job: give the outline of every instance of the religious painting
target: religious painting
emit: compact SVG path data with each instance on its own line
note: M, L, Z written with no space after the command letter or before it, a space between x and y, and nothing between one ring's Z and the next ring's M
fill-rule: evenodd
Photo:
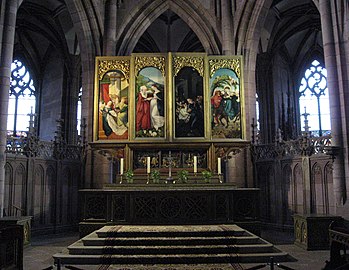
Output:
M212 64L209 84L210 88L211 121L211 130L212 138L217 139L235 139L242 138L241 121L241 99L240 78L236 71L237 60L223 59L215 59L208 63ZM223 68L214 68L218 62Z
M205 138L204 97L204 56L193 54L184 54L182 55L175 55L173 58L174 87L174 98L173 102L174 112L174 134L176 138Z
M129 83L122 71L118 70L111 70L106 72L99 82L98 109L98 130L97 139L102 140L124 140L128 139L128 97Z
M159 69L154 67L146 67L140 70L136 78L135 99L135 121L136 137L151 137L155 138L160 137L164 137L165 131L165 108L164 99L165 97L164 92L165 88L164 77Z

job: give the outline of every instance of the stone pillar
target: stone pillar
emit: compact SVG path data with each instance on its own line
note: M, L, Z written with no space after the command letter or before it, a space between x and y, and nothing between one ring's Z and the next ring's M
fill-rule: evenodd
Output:
M1 6L0 21L4 25L0 25L0 29L2 29L2 38L0 46L0 117L0 217L3 217L4 197L5 171L6 158L5 154L7 133L7 118L9 94L11 71L11 65L13 56L13 52L15 32L16 19L19 2L18 0L3 0L0 2Z
M222 51L224 55L233 55L235 50L234 49L233 30L234 32L233 24L233 20L231 2L230 0L221 0L221 12L222 16L221 20L222 36Z
M65 85L68 89L67 94L67 102L66 100L67 106L65 116L65 135L66 141L70 144L76 144L78 140L78 134L77 125L77 111L78 99L80 87L80 74L81 66L79 56L71 55L71 61L73 69L68 79L70 81Z
M346 6L346 1L342 0L336 1L320 0L320 15L322 28L325 62L328 73L327 81L329 91L332 135L332 145L341 147L341 152L334 161L333 168L333 182L337 213L343 215L344 205L346 201L346 182L349 182L348 171L348 143L347 136L348 131L346 115L348 115L348 111L347 104L349 96L348 89L348 66L345 49L348 45L346 36L348 31L344 14L345 10L340 8Z
M255 88L259 89L259 101L260 134L260 138L258 138L262 140L262 143L271 143L274 141L274 137L277 131L276 129L275 116L275 106L269 106L274 103L273 94L274 93L273 88L272 69L271 71L272 61L271 63L272 58L269 53L259 53L257 59L256 69L256 73L257 81L256 79L257 87Z
M104 40L103 38L104 46L104 55L109 56L115 55L116 51L116 24L117 22L116 18L117 8L117 0L108 0L105 5L105 17Z

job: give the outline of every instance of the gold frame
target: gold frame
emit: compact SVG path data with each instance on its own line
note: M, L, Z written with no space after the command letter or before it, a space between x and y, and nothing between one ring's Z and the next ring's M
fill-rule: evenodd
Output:
M112 140L105 140L99 139L98 135L99 129L99 101L100 81L106 73L110 71L117 70L123 73L125 77L128 80L129 88L128 98L130 94L131 80L131 58L128 56L115 56L111 57L96 57L95 66L95 71L94 94L94 100L93 105L94 103L93 120L93 141L102 143L109 142L115 143L116 141L121 143L128 142L130 138L130 128L128 127L128 139ZM130 119L128 115L128 123Z
M211 122L211 118L212 114L211 106L209 106L209 110L207 114L209 115L210 131L210 140L213 142L246 141L246 125L245 104L244 89L243 66L243 58L240 54L239 56L207 56L207 88L208 96L212 95L211 94L210 85L209 81L218 69L229 69L235 72L239 79L240 85L240 94L239 92L240 100L240 110L241 116L240 120L241 138L212 138Z
M129 56L112 56L96 57L95 70L95 77L93 125L93 143L99 143L113 145L120 143L145 144L154 142L160 144L169 143L169 148L171 148L173 143L188 143L193 142L198 145L203 144L219 142L246 142L246 125L243 70L243 60L242 56L209 56L205 53L157 53L153 54L145 53L136 53ZM210 101L210 78L219 68L225 68L232 69L239 77L240 82L241 138L212 138L211 119L212 113ZM181 68L186 66L193 67L203 76L204 118L204 122L205 128L203 137L175 137L175 118L174 111L175 93L173 88L175 76ZM136 113L135 96L136 75L141 69L147 67L154 67L159 69L164 76L165 123L164 128L164 137L136 137L135 122ZM123 73L128 81L129 88L128 97L128 139L109 139L107 140L98 138L98 110L100 80L106 73L113 70L118 70Z
M191 67L197 71L201 75L203 79L203 87L204 109L204 137L175 137L175 118L173 113L171 115L172 119L171 120L171 131L172 141L177 142L183 141L184 142L207 142L210 133L209 124L207 116L207 108L209 108L209 103L207 97L207 86L208 88L207 79L207 59L206 61L207 53L186 53L169 53L171 61L169 69L170 71L169 78L170 82L171 92L172 93L170 102L171 106L172 113L175 109L174 105L175 99L174 87L174 83L175 77L182 68L187 67Z
M136 96L136 88L135 90L136 82L136 77L139 71L145 68L149 67L153 67L159 69L163 76L164 80L164 99L167 100L170 94L168 82L168 54L164 53L156 53L152 54L146 53L132 53L131 56L131 75L132 81L130 89L131 92L130 99L132 101L132 105L130 110L132 122L131 135L130 137L133 142L149 142L153 141L160 142L164 142L168 140L169 136L168 130L169 128L168 122L169 113L168 106L168 102L165 103L165 113L164 136L152 138L153 137L136 137L136 106L135 102Z

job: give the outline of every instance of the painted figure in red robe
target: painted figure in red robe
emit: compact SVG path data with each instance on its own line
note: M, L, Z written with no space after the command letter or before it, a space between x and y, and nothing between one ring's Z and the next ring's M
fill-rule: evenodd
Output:
M136 107L136 131L145 130L151 129L151 124L150 107L150 103L151 97L147 97L148 93L148 88L144 85L142 85L138 94L138 99Z

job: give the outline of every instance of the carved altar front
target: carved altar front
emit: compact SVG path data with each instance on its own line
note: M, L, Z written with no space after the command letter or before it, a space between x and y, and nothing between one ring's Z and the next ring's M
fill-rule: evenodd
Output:
M258 225L259 215L258 211L259 199L259 189L251 188L238 188L229 184L179 184L171 185L167 184L147 185L111 185L102 190L92 189L80 190L81 215L80 230L80 235L85 235L100 227L109 224L210 224L235 223L254 232L258 231Z

